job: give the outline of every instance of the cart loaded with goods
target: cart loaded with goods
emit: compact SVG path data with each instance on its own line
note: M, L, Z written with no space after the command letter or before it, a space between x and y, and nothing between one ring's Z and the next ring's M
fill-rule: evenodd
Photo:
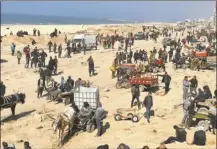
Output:
M200 52L196 51L192 51L192 54L193 58L191 62L191 69L214 69L216 66L216 57L214 56L208 56L208 52L206 51L202 51Z

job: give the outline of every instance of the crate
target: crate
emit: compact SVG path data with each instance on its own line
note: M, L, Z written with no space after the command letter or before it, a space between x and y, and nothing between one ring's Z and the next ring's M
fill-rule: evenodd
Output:
M77 89L74 93L74 100L75 104L79 109L80 110L83 105L84 102L88 102L90 106L94 109L96 109L98 107L99 101L99 89L97 88L92 88L80 87L80 90Z

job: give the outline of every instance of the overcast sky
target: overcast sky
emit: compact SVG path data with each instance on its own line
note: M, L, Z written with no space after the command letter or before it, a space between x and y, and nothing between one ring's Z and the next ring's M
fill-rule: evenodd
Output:
M117 19L137 21L150 20L151 17L154 20L158 20L164 18L170 18L169 20L180 18L179 20L198 18L207 18L214 14L215 2L213 1L180 1L176 2L174 1L170 1L164 2L166 1L150 2L142 1L136 2L131 1L127 2L122 1L114 2L116 1L104 2L97 1L93 2L75 2L63 1L65 2L55 1L51 2L47 1L43 2L44 1L37 1L29 2L25 1L13 2L9 2L3 1L5 2L1 2L1 13L17 13L28 14L60 16L70 16L83 17L102 18Z

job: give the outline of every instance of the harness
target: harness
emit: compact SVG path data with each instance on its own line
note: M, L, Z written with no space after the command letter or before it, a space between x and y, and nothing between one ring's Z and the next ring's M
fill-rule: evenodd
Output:
M18 95L14 94L12 95L7 96L3 97L2 95L1 100L3 100L3 104L1 106L0 104L0 108L7 108L11 107L12 104L16 104L20 102L20 99Z

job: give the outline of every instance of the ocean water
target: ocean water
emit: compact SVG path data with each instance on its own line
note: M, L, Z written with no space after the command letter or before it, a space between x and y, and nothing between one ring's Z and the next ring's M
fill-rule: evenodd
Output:
M42 24L46 25L47 24L79 24L77 25L84 24L122 24L129 23L133 23L135 22L125 21L112 20L106 19L88 18L69 17L53 16L43 16L35 15L17 14L1 14L1 24L36 24L34 25Z

